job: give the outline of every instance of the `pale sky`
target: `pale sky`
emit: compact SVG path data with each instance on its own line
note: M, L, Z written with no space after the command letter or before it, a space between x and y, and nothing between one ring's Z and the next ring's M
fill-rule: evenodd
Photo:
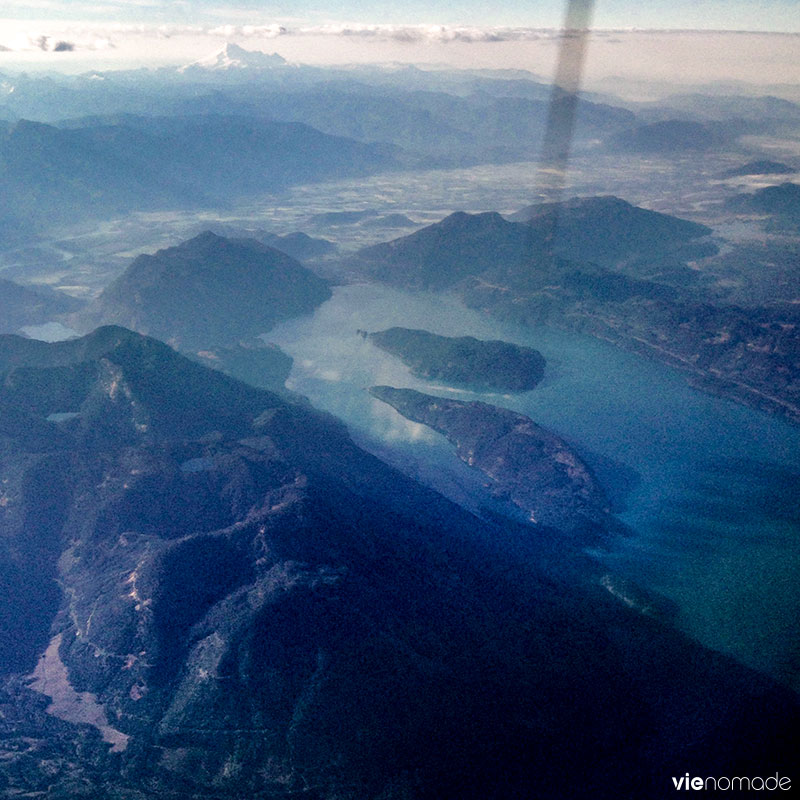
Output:
M171 23L202 25L226 23L259 24L274 20L291 20L313 24L329 21L405 24L453 24L551 27L560 25L564 7L562 0L522 0L494 4L478 0L406 0L400 4L395 0L233 0L4 0L1 15L10 19L65 20L103 20L108 22ZM631 27L768 31L800 31L800 4L797 0L598 0L595 4L595 26L603 28L627 28Z
M0 16L0 71L47 69L66 72L192 63L233 42L253 51L276 52L293 62L334 64L395 62L469 67L526 69L547 79L552 72L565 5L561 0L532 0L491 4L481 0L405 0L276 0L261 3L257 0L4 0ZM691 83L731 80L760 84L783 83L800 85L800 0L596 0L586 77L598 79L614 75ZM724 31L769 31L765 33L718 33Z

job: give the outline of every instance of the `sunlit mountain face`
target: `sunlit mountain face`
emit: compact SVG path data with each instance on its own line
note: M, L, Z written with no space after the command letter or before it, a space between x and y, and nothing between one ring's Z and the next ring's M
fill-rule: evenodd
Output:
M442 798L660 798L685 789L771 791L791 787L800 708L800 580L800 229L800 108L794 39L780 3L767 4L762 34L702 31L720 8L676 3L674 25L624 32L598 7L592 36L561 35L561 4L542 5L538 23L477 8L435 26L415 8L381 20L261 19L259 9L196 6L173 20L167 8L82 9L87 16L8 25L0 43L0 797L387 800ZM589 45L570 85L552 86L547 76L577 42ZM745 28L746 7L728 3L721 28Z

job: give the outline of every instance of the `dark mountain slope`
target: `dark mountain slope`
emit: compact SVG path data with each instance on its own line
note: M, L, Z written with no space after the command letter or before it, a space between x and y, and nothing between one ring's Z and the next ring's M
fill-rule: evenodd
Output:
M506 221L498 213L470 214L456 212L443 220L407 236L359 250L352 261L352 265L383 281L410 288L443 289L469 276L476 275L498 264L520 264L528 257L530 245L529 234L524 225Z
M726 204L729 209L733 211L748 214L761 214L769 216L768 228L780 230L787 228L791 230L800 228L800 184L786 182L776 186L771 186L760 189L753 193L738 194L728 200Z
M721 177L741 177L763 175L792 174L797 171L792 167L784 163L765 159L758 159L746 163L739 167L731 169L723 173Z
M537 260L555 255L572 261L624 268L631 273L646 273L650 265L667 257L682 258L696 257L700 251L707 255L716 252L716 247L698 244L694 241L711 233L707 227L668 215L639 208L613 196L573 198L560 204L537 204L521 210L507 220L495 213L471 214L459 212L410 235L359 250L351 263L354 267L385 281L411 288L443 289L467 278L498 270L510 270L521 276Z
M729 120L724 123L718 122L703 122L681 119L671 119L634 127L615 133L607 139L606 144L611 151L650 154L674 154L690 152L700 152L733 144L737 136L758 129L757 124L738 120Z
M20 424L0 414L0 552L4 615L24 621L25 640L3 640L3 671L28 671L51 636L48 666L62 693L68 688L92 693L107 723L66 725L51 715L75 710L51 709L16 677L5 681L0 692L0 785L5 793L49 792L52 796L242 798L466 798L672 796L670 775L698 769L711 774L767 773L783 767L798 714L796 697L624 605L603 588L598 571L556 531L477 519L356 448L339 422L191 363L160 342L117 328L103 328L80 340L53 345L1 337L0 405L17 413ZM105 753L99 735L116 729L116 752ZM53 419L51 409L76 415Z

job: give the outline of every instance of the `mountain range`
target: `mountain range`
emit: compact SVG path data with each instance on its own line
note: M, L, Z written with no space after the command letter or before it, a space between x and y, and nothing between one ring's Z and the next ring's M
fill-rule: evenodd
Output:
M667 256L688 258L701 253L708 255L716 252L716 245L696 243L711 233L707 227L671 216L636 207L614 196L575 198L558 204L542 203L524 208L507 219L494 212L478 214L455 213L436 223L399 239L360 249L349 263L385 281L413 288L442 289L485 273L507 272L519 281L530 279L530 265L556 257L570 261L631 272L633 279Z
M759 127L756 123L739 120L720 122L704 122L682 119L672 119L633 126L609 136L606 142L606 147L615 152L622 152L652 154L673 154L702 151L717 149L734 144L737 137L745 133L756 133Z
M297 122L277 122L254 116L217 115L169 117L121 116L73 120L67 128L21 120L0 131L0 218L7 216L50 222L72 222L137 209L225 205L233 198L276 191L296 183L367 174L396 167L393 149L385 145L371 145L325 134Z
M502 798L540 794L576 797L673 796L672 773L770 774L786 765L799 712L795 695L694 642L615 595L613 578L553 530L471 515L358 449L335 419L192 363L158 341L113 326L74 341L51 344L0 336L0 615L0 669L0 785L6 795L46 792L55 797L273 798L294 796L356 798ZM33 682L14 677L31 670L47 645ZM95 710L88 721L76 707L88 704Z
M697 256L695 240L711 235L711 229L703 225L632 205L616 196L576 197L560 203L540 203L529 206L509 216L508 220L528 223L539 241L554 231L552 247L555 254L574 261L590 262L608 267L619 266L624 262L635 264L640 270L642 263L687 251L687 257ZM703 252L707 255L716 253L716 246L704 245Z

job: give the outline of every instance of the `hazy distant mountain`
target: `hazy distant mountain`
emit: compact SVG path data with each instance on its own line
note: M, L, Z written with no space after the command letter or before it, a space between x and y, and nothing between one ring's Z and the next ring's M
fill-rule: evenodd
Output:
M421 224L401 213L388 213L390 214L381 215L368 220L364 223L366 227L373 227L378 228L382 227L391 228L398 228L419 227Z
M787 123L794 124L800 122L800 105L778 97L770 96L747 96L744 92L739 95L730 94L716 95L697 93L690 94L670 95L656 104L647 104L654 110L661 108L673 114L680 113L684 114L689 113L696 119L712 121L739 120L747 120L769 129L773 129Z
M331 296L328 284L286 254L252 240L231 240L206 232L180 245L137 257L120 277L104 290L82 318L85 328L101 323L118 324L172 343L183 349L205 348L214 345L232 345L268 331L276 322L309 312Z
M606 146L613 151L643 153L674 153L700 151L732 144L737 136L746 131L744 125L727 123L723 124L674 119L642 125L615 133L606 139Z
M776 186L765 187L752 193L743 193L735 196L727 201L727 205L733 209L780 215L792 215L800 213L800 184L786 182Z
M477 518L358 449L336 420L196 365L157 341L111 326L76 341L52 344L0 336L0 674L0 777L5 795L272 798L304 794L348 800L457 797L472 800L536 795L581 798L668 797L673 773L768 774L788 764L799 712L796 695L684 637L609 590L613 579L553 529ZM47 646L36 682L24 679ZM37 689L59 697L53 705Z
M83 302L64 294L48 289L31 289L0 277L0 333L16 333L24 326L38 325L49 321L55 316L73 312L83 306Z
M300 261L316 259L332 254L336 249L336 245L327 239L309 236L302 232L296 232L285 235L269 234L261 237L261 241L270 246L275 248Z
M357 83L351 79L311 87L305 90L275 91L266 95L263 101L276 119L302 121L326 132L368 142L388 142L399 146L421 165L452 165L519 160L537 158L547 118L549 103L537 90L534 97L495 93L490 82L466 95L456 92L410 90L394 87L376 87ZM584 99L578 103L576 139L581 142L600 138L631 125L636 119L630 111L609 105L592 103Z
M175 116L215 114L269 117L286 122L301 122L328 134L367 143L400 146L405 164L415 167L454 166L537 158L549 106L550 87L519 71L453 70L363 66L342 68L284 64L279 57L231 45L206 60L179 68L95 73L79 76L14 76L12 94L0 97L0 114L49 122L93 114L100 116L129 113L144 116ZM577 106L576 143L591 143L636 123L632 111L607 103L596 103L583 96Z
M200 117L151 118L127 116L106 121L90 119L61 128L21 120L0 135L0 212L42 220L78 220L85 216L105 216L131 209L226 204L233 198L278 190L294 183L372 173L395 166L392 148L364 144L323 134L303 124L274 122L263 118L209 115Z
M786 182L779 185L762 188L753 193L738 194L726 201L726 206L733 211L748 213L769 215L771 218L769 226L778 229L786 227L795 228L800 225L800 184Z
M365 219L376 216L378 213L377 209L371 208L370 209L352 210L343 210L323 212L313 215L309 218L309 222L314 225L321 226L328 226L349 225L358 223Z
M794 168L786 164L770 160L763 159L750 161L739 167L731 169L723 173L721 177L741 177L763 175L790 174L799 171Z

